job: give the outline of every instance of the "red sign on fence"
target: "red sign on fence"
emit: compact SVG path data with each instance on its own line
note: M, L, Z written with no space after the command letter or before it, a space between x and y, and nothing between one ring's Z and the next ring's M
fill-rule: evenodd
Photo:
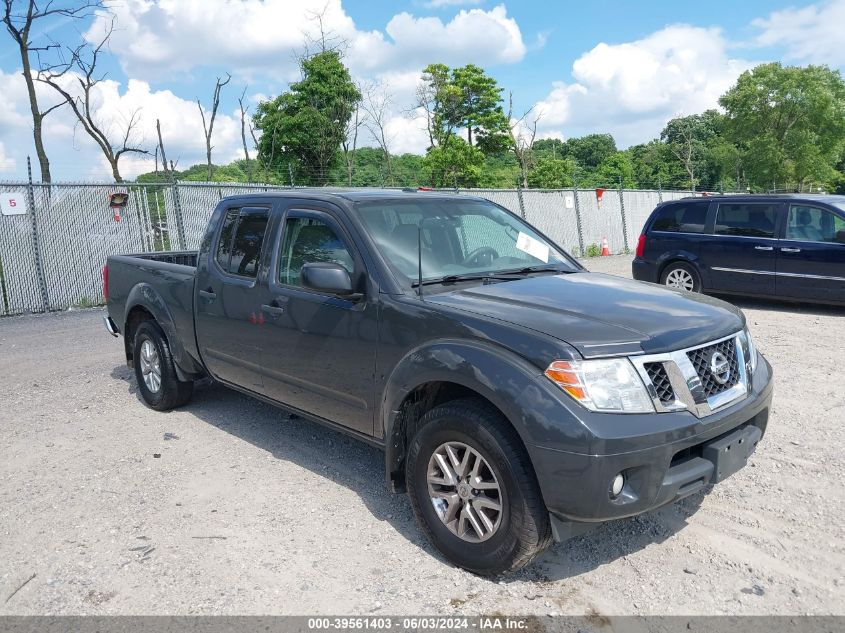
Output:
M598 206L600 207L605 189L603 188L596 188L595 191Z

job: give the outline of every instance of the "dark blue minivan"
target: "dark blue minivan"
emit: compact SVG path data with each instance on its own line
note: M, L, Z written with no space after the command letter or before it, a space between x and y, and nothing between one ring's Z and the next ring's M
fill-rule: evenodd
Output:
M791 195L741 195L686 198L660 204L649 217L640 236L632 269L634 278L690 291L735 294L827 303L845 304L845 196L795 194Z

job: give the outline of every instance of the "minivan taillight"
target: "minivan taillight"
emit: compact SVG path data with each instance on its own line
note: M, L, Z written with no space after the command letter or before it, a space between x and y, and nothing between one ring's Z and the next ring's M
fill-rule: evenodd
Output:
M646 235L642 233L639 237L635 255L636 254L636 258L643 258L644 252L646 241Z
M108 301L109 297L108 269L108 265L105 265L102 270L103 286L103 294L106 301Z

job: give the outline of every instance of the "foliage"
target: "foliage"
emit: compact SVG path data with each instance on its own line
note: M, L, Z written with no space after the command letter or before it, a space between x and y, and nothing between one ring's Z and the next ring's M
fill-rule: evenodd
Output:
M337 51L326 50L300 61L303 79L290 85L290 90L269 101L259 103L254 120L255 127L262 132L258 145L258 161L279 174L294 168L300 181L320 186L327 184L332 168L338 163L338 152L353 113L361 95Z
M784 67L777 62L758 66L742 74L735 85L719 100L726 113L724 137L736 147L742 171L753 188L766 189L778 183L793 182L801 186L810 182L833 183L841 178L835 167L841 158L845 141L845 84L840 73L824 66Z
M450 136L443 144L430 148L423 162L429 181L433 187L450 187L454 186L471 187L476 186L481 176L481 170L484 160L484 154L476 147L470 145L460 137Z
M577 165L573 158L553 158L544 156L536 160L534 167L530 171L528 177L529 186L533 188L542 188L551 189L571 187L573 184L573 176L576 170Z
M587 246L585 254L586 257L599 257L601 254L601 248L597 243L592 243Z

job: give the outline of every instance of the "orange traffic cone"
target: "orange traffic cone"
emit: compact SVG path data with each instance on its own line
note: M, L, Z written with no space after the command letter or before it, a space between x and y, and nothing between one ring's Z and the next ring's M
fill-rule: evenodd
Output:
M608 241L606 237L603 237L602 241L601 252L601 256L610 256Z

